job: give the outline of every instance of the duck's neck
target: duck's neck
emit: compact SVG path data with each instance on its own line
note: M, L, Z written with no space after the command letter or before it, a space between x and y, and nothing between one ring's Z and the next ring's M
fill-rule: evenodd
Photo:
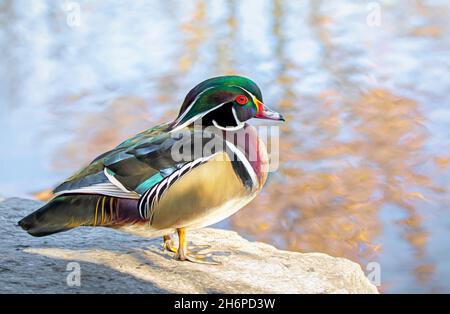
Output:
M192 124L186 127L192 130L199 127L208 133L209 135L213 133L220 134L227 144L229 153L232 153L230 157L232 159L233 167L236 173L247 187L256 190L262 188L266 180L269 167L269 162L267 149L263 141L258 136L256 129L245 122L244 126L237 130L225 130L219 129L211 125L204 125L196 126ZM209 129L213 127L213 131Z
M245 126L236 131L226 131L225 134L227 141L230 142L239 148L247 160L253 171L256 176L257 182L257 189L261 188L264 184L266 180L269 167L269 162L267 149L263 141L258 136L255 128L245 123Z

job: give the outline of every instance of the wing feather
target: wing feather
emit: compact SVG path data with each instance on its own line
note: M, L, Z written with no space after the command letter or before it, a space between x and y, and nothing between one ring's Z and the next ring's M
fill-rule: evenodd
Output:
M184 140L183 145L191 145L191 150L194 154L193 146L195 142L195 136L199 136L195 130L189 130L191 137L177 137L173 134L168 132L169 126L165 124L143 132L122 143L114 149L107 152L94 159L89 165L76 173L53 190L56 195L75 193L90 193L136 199L144 195L152 198L150 202L145 202L146 206L142 211L142 215L149 215L148 211L170 185L174 183L178 178L203 162L203 157L196 157L192 154L191 159L182 161L173 160L172 149L174 144ZM202 133L202 141L209 141L212 139L204 138ZM160 189L152 189L156 186Z

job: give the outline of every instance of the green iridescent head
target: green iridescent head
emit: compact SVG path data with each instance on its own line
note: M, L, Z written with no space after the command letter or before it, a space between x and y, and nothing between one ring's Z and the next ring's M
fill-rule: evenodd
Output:
M220 76L203 81L191 90L187 95L182 105L178 116L174 122L173 127L180 128L191 124L200 120L203 126L214 125L220 129L229 130L237 129L243 126L245 121L254 118L285 121L280 114L269 109L263 103L261 91L257 85L251 80L247 78L239 76Z

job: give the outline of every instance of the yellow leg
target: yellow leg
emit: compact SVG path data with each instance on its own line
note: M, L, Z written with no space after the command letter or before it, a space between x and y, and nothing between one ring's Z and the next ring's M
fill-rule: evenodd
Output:
M188 260L186 253L186 230L183 228L179 228L181 229L177 229L178 236L179 240L179 244L178 249L175 255L175 259L182 261Z
M179 246L174 258L181 261L188 261L196 263L206 264L217 265L221 263L216 262L212 262L202 259L202 256L194 256L187 253L186 234L186 232L185 228L179 228L177 230L179 241Z
M163 251L166 250L172 252L177 253L177 249L173 244L173 243L172 239L170 235L164 235L163 238Z

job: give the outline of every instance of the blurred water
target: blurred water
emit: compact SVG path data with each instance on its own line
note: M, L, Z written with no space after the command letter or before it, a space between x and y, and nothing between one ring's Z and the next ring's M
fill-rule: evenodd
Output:
M139 131L174 117L186 92L200 81L211 76L234 73L251 77L261 86L266 104L286 114L288 122L282 127L281 169L271 175L262 195L243 210L220 225L238 230L250 238L269 242L281 248L303 251L321 251L355 260L365 267L367 262L376 261L381 265L382 290L389 292L450 292L450 215L449 211L450 147L450 105L447 97L450 91L450 34L448 1L378 1L381 11L380 26L369 26L365 19L373 11L366 1L283 1L279 0L215 1L61 1L1 0L0 5L0 121L2 128L0 135L0 194L7 196L27 196L52 187L100 153ZM73 25L73 16L80 8L79 25Z

